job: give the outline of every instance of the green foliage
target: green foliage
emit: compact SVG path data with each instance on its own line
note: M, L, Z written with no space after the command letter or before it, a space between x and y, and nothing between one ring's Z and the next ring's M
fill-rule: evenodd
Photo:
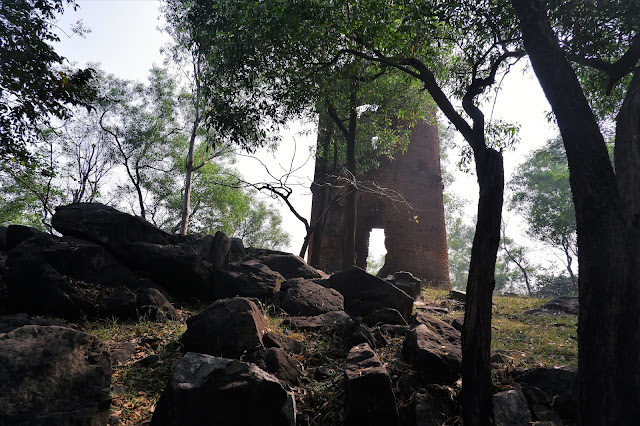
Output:
M560 249L566 257L569 269L571 260L576 255L576 227L574 206L569 181L569 171L561 138L557 138L548 142L542 149L534 151L522 165L517 170L509 185L514 193L510 201L510 208L514 209L523 215L528 225L527 233L532 237L545 243L552 247Z
M0 88L0 160L15 159L25 162L31 155L28 145L37 141L40 131L39 125L48 123L51 117L63 119L70 117L70 105L87 105L95 95L94 88L89 84L95 72L90 68L83 70L70 70L63 67L64 58L58 55L50 44L59 40L52 30L57 16L62 13L66 3L76 3L69 0L7 0L0 3Z
M384 265L385 263L385 259L386 255L384 254L377 258L373 258L372 256L368 256L367 259L367 265L366 270L369 274L376 275Z

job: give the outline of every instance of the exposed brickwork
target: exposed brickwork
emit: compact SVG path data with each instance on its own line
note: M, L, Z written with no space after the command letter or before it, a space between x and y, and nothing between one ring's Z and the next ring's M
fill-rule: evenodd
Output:
M418 123L412 130L409 146L405 154L399 155L393 160L383 160L378 168L358 178L363 181L376 181L380 186L399 192L413 209L382 196L363 193L358 193L358 206L356 236L357 265L365 268L370 232L373 228L384 228L387 253L385 263L379 275L384 276L397 271L408 271L421 278L428 286L450 288L443 199L443 188L440 170L439 147L437 127L426 123ZM310 264L328 272L333 272L341 269L343 237L343 207L339 203L334 205L324 217L310 243L308 260ZM328 202L339 189L313 185L312 223L325 211ZM315 181L320 182L327 179L321 165L317 161Z

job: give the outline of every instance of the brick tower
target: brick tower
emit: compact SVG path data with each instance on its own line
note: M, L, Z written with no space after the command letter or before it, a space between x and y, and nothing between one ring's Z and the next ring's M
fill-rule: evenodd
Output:
M375 182L379 187L398 192L407 203L394 202L390 198L376 194L359 192L357 199L356 240L356 265L366 268L370 231L376 227L385 231L385 244L387 251L385 263L378 275L382 277L398 271L408 271L421 279L425 285L438 288L450 288L443 197L443 186L440 168L438 126L419 121L412 129L407 150L392 160L386 158L380 159L380 166L358 177L358 181ZM332 179L327 172L327 159L316 158L315 178L312 187L312 203L311 224L321 217L320 222L310 241L308 259L310 264L328 272L334 272L341 269L343 233L343 207L339 201L329 206L329 202L341 189L324 183L331 183ZM322 138L327 136L319 132L318 138L320 147Z

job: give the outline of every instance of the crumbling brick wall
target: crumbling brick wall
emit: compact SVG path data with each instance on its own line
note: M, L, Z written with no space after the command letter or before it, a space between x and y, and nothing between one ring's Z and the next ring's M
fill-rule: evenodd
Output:
M378 168L358 177L361 182L374 181L381 187L396 191L406 200L406 204L393 201L387 197L376 194L359 192L358 197L356 235L356 262L358 266L366 268L370 231L375 228L384 229L387 253L384 266L378 275L383 277L396 271L410 271L430 287L450 288L443 197L443 186L440 169L439 144L437 126L420 121L412 130L407 151L396 156L393 160L383 159ZM314 184L312 188L313 197L311 223L321 218L317 229L314 233L309 246L309 263L328 272L333 272L341 269L343 237L343 206L339 201L327 208L331 199L344 190L331 185L323 185L324 182L335 183L326 174L322 166L317 161Z

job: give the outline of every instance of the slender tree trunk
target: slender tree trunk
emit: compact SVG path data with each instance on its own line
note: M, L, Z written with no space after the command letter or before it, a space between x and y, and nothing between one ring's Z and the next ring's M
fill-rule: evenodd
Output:
M356 249L355 245L356 227L357 208L355 180L356 170L355 148L356 142L357 112L356 107L357 105L355 91L350 96L351 109L349 115L349 127L348 134L346 138L347 145L346 156L346 169L350 176L354 181L347 189L348 192L345 198L345 206L344 227L345 237L343 249L343 253L342 270L346 269L356 263Z
M185 183L183 195L183 201L181 215L181 219L179 231L179 234L183 235L187 234L188 225L190 217L190 201L194 168L194 156L195 142L201 118L197 107L195 113L196 115L192 126L188 151L186 159L186 170Z
M554 111L566 149L570 173L570 180L576 214L578 242L580 312L578 326L579 367L578 372L580 422L584 424L603 425L627 425L636 423L640 415L640 300L638 296L638 251L640 231L626 220L618 190L618 186L597 121L584 94L574 71L566 58L550 25L541 0L512 0L521 24L526 49L538 79ZM637 161L630 166L632 170L638 170L639 165Z
M474 152L480 192L476 229L472 248L468 282L466 291L465 314L462 335L463 417L465 425L488 425L492 417L490 347L491 339L492 296L495 285L495 264L500 241L500 230L503 200L504 180L502 154L489 148Z

